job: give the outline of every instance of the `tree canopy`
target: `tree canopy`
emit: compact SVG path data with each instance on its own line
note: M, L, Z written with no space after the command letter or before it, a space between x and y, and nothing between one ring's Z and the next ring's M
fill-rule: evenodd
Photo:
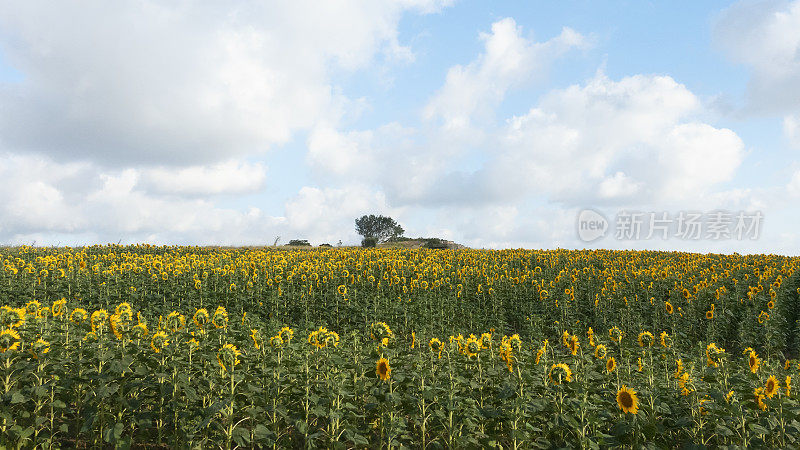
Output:
M404 229L392 218L379 215L365 215L355 220L356 231L359 235L363 236L365 240L373 239L377 242L384 242L390 238L400 236L404 233Z

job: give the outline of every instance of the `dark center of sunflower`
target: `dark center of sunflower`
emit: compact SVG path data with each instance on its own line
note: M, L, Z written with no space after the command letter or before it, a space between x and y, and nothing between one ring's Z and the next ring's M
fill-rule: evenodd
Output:
M620 399L623 406L623 407L628 408L632 407L633 403L633 401L632 397L628 392L624 391L620 394Z
M770 392L774 391L775 387L775 385L774 381L770 380L767 383L767 391Z
M755 366L756 361L754 357L751 354L749 361L749 363L751 367Z

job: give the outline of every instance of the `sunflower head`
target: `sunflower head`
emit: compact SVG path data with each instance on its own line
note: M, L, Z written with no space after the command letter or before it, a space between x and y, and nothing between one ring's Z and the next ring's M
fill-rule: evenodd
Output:
M471 358L477 355L482 349L481 345L478 340L475 336L470 336L466 341L462 348L462 351L467 357Z
M393 337L393 333L389 326L384 322L376 322L371 325L370 330L370 334L372 339L378 342L379 347L388 345L389 339Z
M572 373L570 369L567 365L563 363L558 364L553 364L550 369L548 375L551 382L558 385L564 382L572 382Z
M718 347L714 342L708 344L706 349L707 363L708 367L717 367L723 356L726 351L722 348Z
M137 325L133 326L131 330L133 335L137 339L142 339L146 337L149 333L146 323L140 321Z
M280 333L270 338L270 346L274 348L282 348L286 342L282 337Z
M673 306L672 305L668 300L665 304L665 307L666 311L669 315L673 314L674 310Z
M756 399L758 407L763 411L767 410L767 406L764 402L765 394L764 396L763 388L759 387L754 389L754 395Z
M66 301L65 297L55 301L51 306L51 312L54 317L59 317L63 315L65 310Z
M176 311L171 311L168 315L165 320L165 329L170 332L174 333L180 330L185 327L185 317L181 314Z
M70 317L70 321L75 324L79 325L86 321L88 314L86 310L82 308L76 308L71 312Z
M651 347L654 340L654 337L652 333L648 331L644 331L639 334L637 340L640 347Z
M670 347L671 343L671 339L669 335L666 331L662 331L660 335L660 343L662 347L666 348Z
M431 351L432 352L437 354L439 359L441 359L441 355L444 348L444 344L437 338L432 338L429 342L429 347Z
M580 344L577 336L573 335L570 338L569 344L568 346L573 356L577 354Z
M26 303L25 309L27 314L33 316L35 316L38 312L38 311L41 307L41 303L37 300L31 300Z
M167 334L162 331L158 331L160 332L155 333L151 339L151 348L157 353L161 352L163 349L169 345L169 338Z
M768 398L772 398L778 391L779 387L780 387L779 382L773 374L768 379L765 385L764 393Z
M754 350L751 350L748 357L748 365L751 372L751 373L755 373L758 371L761 362L756 353Z
M238 358L242 353L238 350L234 344L227 343L217 352L217 357L219 365L226 371L231 370L241 362Z
M208 311L204 308L199 308L195 313L193 317L193 322L197 328L203 328L207 324L209 319L209 315Z
M294 333L293 329L289 327L282 327L278 334L286 343L289 343L293 337Z
M212 317L212 324L217 328L226 328L228 323L228 314L226 310L223 306L219 306L215 311L214 315Z
M616 398L617 403L620 408L624 413L637 414L638 412L638 398L635 390L628 388L625 384L618 390Z
M21 338L18 332L10 328L6 328L0 332L0 353L4 353L8 351L12 351L18 349L20 345Z
M50 350L50 343L40 338L33 343L30 349L33 357L38 359L39 356L48 353Z
M251 333L250 336L254 342L254 346L256 349L260 349L262 344L263 344L263 340L261 336L260 331L256 329L251 329Z
M600 344L595 347L595 351L594 353L596 358L601 359L605 359L607 352L605 345L601 344Z
M616 361L614 357L609 357L606 362L606 367L607 373L612 373L616 368Z
M384 357L381 357L376 364L376 375L383 381L388 381L391 376L391 367L388 360Z
M609 337L613 342L618 343L620 342L623 335L622 331L616 326L613 326L609 331Z

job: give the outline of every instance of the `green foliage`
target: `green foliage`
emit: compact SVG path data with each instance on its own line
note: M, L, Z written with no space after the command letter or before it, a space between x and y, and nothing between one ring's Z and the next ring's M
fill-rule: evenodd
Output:
M335 249L312 251L134 246L73 249L0 249L0 331L0 406L0 448L141 447L209 448L213 447L434 448L644 448L707 447L797 448L800 435L800 404L797 400L797 312L800 308L800 259L769 255L696 255L681 253L586 251ZM637 414L622 411L616 397L623 385L636 390ZM107 319L71 321L68 316L79 308L108 311ZM760 405L754 391L765 392L773 375L779 388ZM381 357L391 365L390 377L382 381L376 372ZM156 352L154 334L163 333L169 343ZM148 336L136 335L131 326L147 323ZM749 367L750 346L760 362L756 371ZM208 309L208 320L192 320L199 308ZM621 332L619 343L612 339L614 326ZM598 345L606 347L605 356L594 355ZM787 393L786 376L794 377L791 391ZM617 366L609 373L607 363L613 356Z
M366 239L375 239L377 243L381 243L391 238L401 236L404 232L403 228L395 221L389 217L370 215L365 215L355 220L356 232Z

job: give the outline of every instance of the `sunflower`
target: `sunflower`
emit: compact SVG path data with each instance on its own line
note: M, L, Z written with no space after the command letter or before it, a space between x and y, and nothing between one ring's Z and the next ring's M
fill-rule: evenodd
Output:
M587 332L587 337L589 341L589 344L593 347L596 345L594 339L594 333L592 327L589 327L588 331Z
M620 408L624 413L637 414L638 412L638 398L635 390L629 388L624 385L618 390L616 398L617 403Z
M290 342L293 337L294 333L293 329L289 327L282 327L278 334L282 339L288 343Z
M7 306L3 306L0 314L2 321L2 325L3 325L9 328L18 328L24 325L26 316L26 308L12 308Z
M667 348L670 346L670 337L666 331L662 331L660 335L660 343L662 347Z
M442 342L437 338L432 338L429 342L429 347L431 351L438 354L438 359L441 359L442 349L443 351L444 346Z
M578 350L580 345L578 337L574 335L573 334L570 338L570 339L568 347L569 347L572 355L577 355Z
M767 397L771 398L778 392L779 388L779 381L772 374L768 379L765 386L764 392Z
M145 338L148 334L149 332L146 323L142 322L139 322L138 324L133 327L132 328L133 335L138 339L140 339Z
M195 313L193 317L193 322L197 328L203 328L207 323L209 319L209 315L208 311L204 308L199 308Z
M376 364L376 375L383 381L388 381L391 376L391 367L388 360L384 357L381 357Z
M775 302L772 300L770 300L767 305L768 309L773 309L775 306Z
M613 326L609 331L609 336L612 341L616 343L620 342L623 335L622 331L616 326Z
M594 353L596 358L601 359L605 359L607 351L605 346L602 344L600 344L595 347L595 351Z
M41 303L37 300L31 300L26 303L25 309L27 314L33 316L35 316L38 312L41 307Z
M565 347L569 347L570 335L570 333L569 332L565 330L562 334L562 343Z
M706 319L710 320L714 318L714 312L713 310L709 310L708 312L707 310L705 315Z
M648 331L644 331L639 334L637 340L638 342L640 347L648 347L652 346L653 341L654 337L652 333Z
M643 365L641 357L640 356L637 360L637 362L638 372L642 372L643 368Z
M19 347L21 338L17 331L10 328L0 331L0 353L5 353L6 351L10 351L17 350Z
M467 357L471 358L477 355L481 350L481 346L477 339L474 335L471 335L466 341L462 348L462 353L466 355Z
M337 288L337 290L339 294L344 296L347 293L347 289L345 285L339 285Z
M370 326L371 331L370 335L373 340L377 341L379 347L384 346L382 347L388 346L389 339L393 337L393 333L390 327L384 322L376 322Z
M787 375L785 379L785 383L786 387L785 390L787 398L789 395L790 397L791 389L791 376L789 375Z
M212 324L217 328L226 328L228 323L228 314L226 310L223 306L219 306L215 311L214 315L212 317Z
M606 362L606 367L607 373L612 373L616 368L616 362L614 357L609 357Z
M538 365L541 359L545 352L545 347L542 347L537 350L537 352L535 361L535 365L536 363Z
M50 350L50 343L40 338L33 343L30 350L34 358L38 359L38 356L48 353Z
M717 367L720 360L725 351L724 349L720 348L713 342L708 344L707 349L706 347L707 365L710 367Z
M665 304L665 308L667 313L670 315L672 315L674 311L674 309L672 305L668 300Z
M254 346L257 350L261 348L262 339L260 333L260 331L256 329L251 329L251 333L250 336L254 342Z
M241 362L238 358L242 353L238 350L234 344L227 343L217 352L217 359L220 366L226 371L233 368Z
M54 317L59 317L63 315L64 313L66 302L67 304L66 299L62 298L62 299L56 301L52 304L51 308L51 312Z
M684 396L688 395L693 391L687 385L690 381L689 373L688 372L684 372L679 378L679 386L681 389Z
M167 331L174 333L185 327L185 317L181 314L176 311L171 311L168 315L165 320L165 327Z
M761 362L756 353L754 350L751 350L748 359L748 364L749 368L752 373L756 373L758 371Z
M563 382L572 382L572 373L568 365L562 363L557 364L553 364L550 369L548 376L551 382L557 385Z
M160 332L155 333L151 339L151 348L157 353L161 352L161 350L169 345L169 339L167 334L162 331L158 331Z
M676 359L676 362L677 368L674 374L674 377L677 378L681 377L681 375L683 371L683 366L682 359Z
M96 332L103 331L106 325L106 321L109 317L108 312L104 309L100 309L92 313L90 319L92 330Z
M129 303L127 302L123 302L118 305L115 309L115 314L121 314L125 312L132 315L132 309Z
M767 410L767 406L763 401L765 397L763 393L763 388L755 388L754 391L754 395L756 398L758 407L763 411Z

